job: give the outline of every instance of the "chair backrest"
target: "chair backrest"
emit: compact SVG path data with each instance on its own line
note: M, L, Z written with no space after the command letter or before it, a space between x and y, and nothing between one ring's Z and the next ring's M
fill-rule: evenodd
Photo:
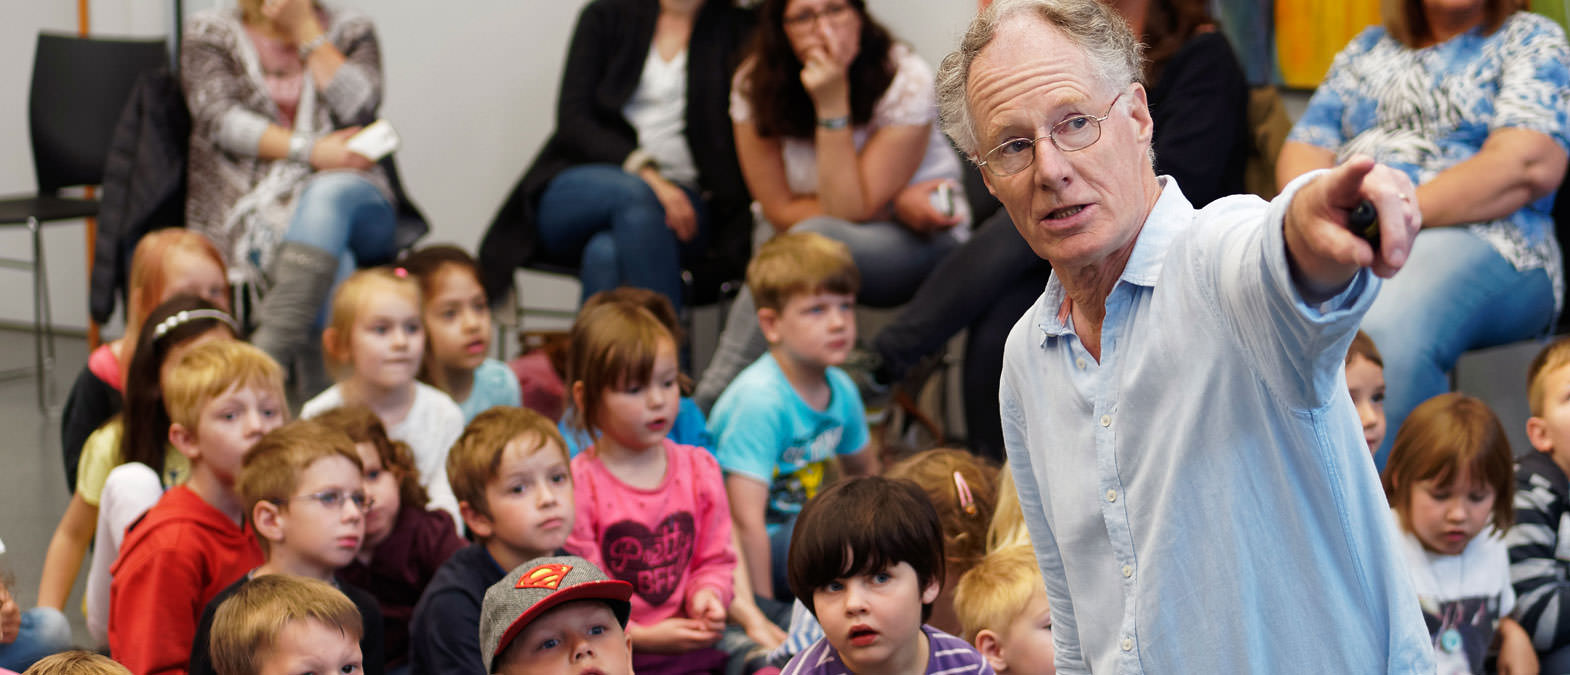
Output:
M168 53L162 40L101 39L39 33L29 99L30 134L39 193L53 193L63 187L100 184L113 129L139 73L168 62Z

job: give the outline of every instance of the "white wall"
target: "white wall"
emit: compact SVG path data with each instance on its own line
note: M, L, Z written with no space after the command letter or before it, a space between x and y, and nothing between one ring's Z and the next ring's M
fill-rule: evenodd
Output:
M468 0L462 3L437 3L406 0L336 0L345 5L360 7L375 17L382 41L387 90L382 112L399 130L405 144L398 157L405 184L433 225L430 241L451 241L473 250L500 202L551 130L559 74L573 24L584 0ZM60 0L0 0L0 92L8 93L0 104L0 195L35 189L27 137L25 92L30 77L34 36L39 30L76 31L76 4ZM952 48L974 6L963 0L869 0L871 11L934 65ZM84 231L80 223L50 226L46 242L57 325L81 329L87 321ZM151 0L92 0L92 27L96 34L150 36L168 34L170 3ZM0 321L30 322L31 310L24 272L0 270L0 287L19 289L0 295ZM0 254L26 251L27 237L16 228L0 232ZM233 0L186 0L186 13L220 4L232 4ZM550 289L571 305L572 286L555 285Z

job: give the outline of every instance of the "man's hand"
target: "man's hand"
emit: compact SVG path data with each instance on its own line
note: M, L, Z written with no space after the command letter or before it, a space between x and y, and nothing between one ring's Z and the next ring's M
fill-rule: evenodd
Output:
M1421 226L1421 216L1413 184L1404 173L1376 163L1369 157L1357 156L1317 177L1297 192L1288 208L1284 235L1294 279L1306 300L1324 300L1339 291L1361 267L1371 267L1376 275L1387 278L1393 276L1406 261L1414 239ZM1347 228L1349 213L1365 198L1375 206L1379 218L1381 249L1377 251Z

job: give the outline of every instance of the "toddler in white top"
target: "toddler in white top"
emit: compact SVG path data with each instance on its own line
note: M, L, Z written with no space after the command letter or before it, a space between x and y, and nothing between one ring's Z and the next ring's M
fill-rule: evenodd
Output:
M430 500L427 507L447 510L461 529L457 502L448 483L445 467L448 451L463 430L464 420L461 410L446 393L416 381L425 347L419 285L401 268L375 268L358 271L340 285L333 297L329 324L323 334L323 350L337 383L304 405L301 417L307 418L347 404L365 405L375 412L385 426L390 438L409 444Z

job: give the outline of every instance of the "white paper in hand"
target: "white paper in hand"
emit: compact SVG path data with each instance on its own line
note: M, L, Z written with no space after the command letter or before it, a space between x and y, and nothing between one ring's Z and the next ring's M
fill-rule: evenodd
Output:
M397 133L390 124L384 120L377 120L353 136L347 141L346 146L349 150L363 156L374 163L398 149L401 142Z

